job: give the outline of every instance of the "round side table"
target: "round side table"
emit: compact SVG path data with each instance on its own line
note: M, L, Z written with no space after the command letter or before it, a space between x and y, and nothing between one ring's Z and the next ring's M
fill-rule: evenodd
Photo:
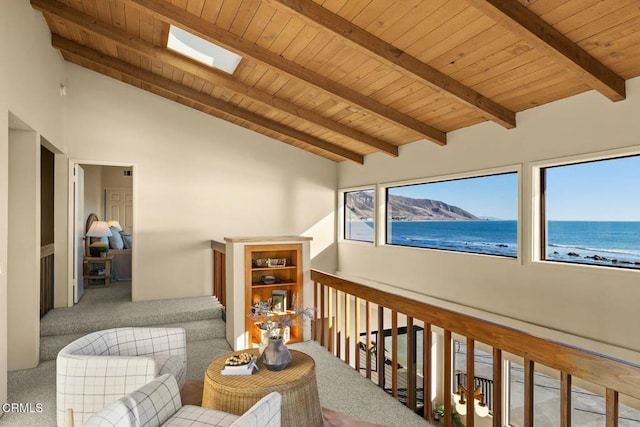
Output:
M276 391L282 395L282 427L316 426L323 427L323 419L318 394L315 371L315 363L312 358L304 353L294 350L289 350L293 359L283 371L270 371L263 365L260 356L257 363L259 370L252 375L220 375L225 361L231 354L237 354L242 351L230 353L214 360L209 366L205 375L202 406L211 408L234 414L241 415L264 396L271 392ZM258 349L242 350L258 356Z

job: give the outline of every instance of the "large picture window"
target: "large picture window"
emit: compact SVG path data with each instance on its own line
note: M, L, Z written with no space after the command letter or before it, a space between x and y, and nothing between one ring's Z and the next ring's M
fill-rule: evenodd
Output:
M640 155L541 168L542 187L544 192L543 217L543 235L545 243L542 247L544 259L552 261L587 264L640 269L640 180Z
M367 242L374 242L374 220L375 216L374 201L374 189L365 189L367 190L348 191L344 192L344 239Z
M490 175L392 187L388 187L386 193L387 233L387 244L514 257L518 256L517 232L518 202L518 177L516 172L510 172Z

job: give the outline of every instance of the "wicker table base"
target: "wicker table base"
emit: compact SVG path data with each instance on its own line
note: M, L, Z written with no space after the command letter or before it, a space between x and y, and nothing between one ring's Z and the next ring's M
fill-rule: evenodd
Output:
M282 427L317 426L323 426L323 419L318 394L315 372L315 363L311 357L301 352L294 350L290 350L292 357L290 364L282 371L268 371L259 359L258 363L259 371L250 376L224 376L220 373L225 361L232 353L223 356L213 361L209 366L206 372L204 383L202 406L240 415L247 411L253 404L272 391L278 391L282 396ZM258 349L244 350L257 355Z

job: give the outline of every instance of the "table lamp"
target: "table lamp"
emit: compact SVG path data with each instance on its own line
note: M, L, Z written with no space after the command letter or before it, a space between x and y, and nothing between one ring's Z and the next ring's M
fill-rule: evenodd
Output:
M88 237L93 237L100 238L109 237L113 235L106 221L94 221L91 225L86 235ZM101 241L97 241L89 244L89 250L91 255L95 256L94 250L100 252L100 257L104 253L106 257L108 250L108 243ZM106 250L101 249L106 247Z

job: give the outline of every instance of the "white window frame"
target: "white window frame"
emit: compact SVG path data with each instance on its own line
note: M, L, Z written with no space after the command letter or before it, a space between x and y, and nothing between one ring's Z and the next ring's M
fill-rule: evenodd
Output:
M533 263L550 264L556 266L563 266L571 268L584 268L615 269L615 271L637 273L640 271L633 269L628 269L612 266L570 262L562 262L544 259L542 254L543 250L542 245L544 240L542 234L543 229L542 224L543 219L542 204L543 192L541 174L542 170L550 167L569 166L574 164L605 160L610 160L618 158L640 155L640 146L637 145L618 149L587 153L571 156L537 161L531 163L531 182L532 186L531 191L532 198L531 227L531 259Z
M503 259L508 262L517 262L521 264L523 259L522 236L522 211L523 196L522 163L514 164L490 168L429 177L417 178L408 180L388 182L384 183L378 185L377 196L376 200L380 201L378 208L378 216L376 222L378 246L384 246L409 250L437 251L453 254L457 254L477 256L485 256ZM480 253L417 247L388 244L386 238L387 233L386 208L386 192L388 188L402 186L434 183L438 182L471 178L479 178L486 176L502 174L516 173L517 181L517 228L516 235L517 257L509 257Z
M351 187L338 190L338 203L337 201L338 209L338 241L341 243L346 243L369 246L377 246L377 239L379 226L378 225L378 218L377 211L379 210L378 201L378 192L375 184L367 185L355 187ZM360 240L355 240L346 238L345 233L346 226L345 219L345 194L358 191L373 191L374 222L373 242L369 242Z

